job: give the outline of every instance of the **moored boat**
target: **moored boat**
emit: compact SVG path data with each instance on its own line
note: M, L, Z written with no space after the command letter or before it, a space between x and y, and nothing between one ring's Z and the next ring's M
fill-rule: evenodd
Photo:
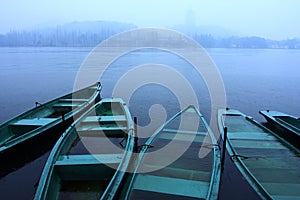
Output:
M217 199L220 179L220 160L219 149L214 136L204 118L194 106L190 106L185 109L174 116L159 128L147 141L136 160L136 164L132 178L127 183L121 196L121 199Z
M284 138L292 144L299 148L300 148L300 118L291 115L276 111L263 110L258 113L262 114L269 123L274 126L273 131L278 134L282 137Z
M0 151L1 169L0 176L4 175L11 167L16 168L13 165L24 162L29 159L30 161L29 155L33 155L42 150L44 145L54 144L54 143L68 126L72 123L73 119L79 116L91 106L100 100L101 83L95 83L95 84L56 99L44 104L39 105L36 107L4 123L0 127Z
M133 123L128 108L122 99L116 98L111 99L103 99L84 114L70 126L58 141L51 152L43 171L35 196L35 200L42 199L101 199L112 199L118 192L123 183L126 172L132 158L132 154L134 146Z
M259 194L262 199L300 199L300 169L299 171L300 162L299 155L300 151L283 139L250 117L236 110L228 109L222 109L218 111L218 122L220 131L223 139L224 139L225 133L224 128L227 127L227 138L226 143L228 152L237 167L245 178L255 191Z

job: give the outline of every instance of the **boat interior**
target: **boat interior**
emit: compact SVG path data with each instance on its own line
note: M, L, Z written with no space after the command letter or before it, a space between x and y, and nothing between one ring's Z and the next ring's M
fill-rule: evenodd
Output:
M49 124L59 119L63 119L65 115L69 113L74 109L80 106L84 103L86 103L95 90L93 89L87 89L85 90L79 91L74 94L67 95L60 99L56 100L44 105L40 105L31 112L30 111L10 121L3 126L0 137L0 146L5 144L10 141L24 134L32 131ZM74 98L75 96L80 98Z
M300 196L300 190L294 189L299 187L299 181L300 173L299 169L300 163L299 156L299 152L270 132L257 124L249 118L241 115L223 115L225 121L225 125L228 129L228 139L229 139L235 155L234 155L233 159L239 158L244 164L250 172L265 189L273 199L295 199Z
M119 102L105 102L96 106L95 110L91 110L71 131L61 145L61 148L57 159L54 164L53 175L49 187L51 192L47 194L47 198L70 199L76 198L89 199L89 198L98 199L102 195L110 181L115 174L117 168L121 162L124 156L124 148L126 144L125 138L128 132L127 121L127 117L122 106Z
M210 187L214 162L214 151L211 144L212 144L206 128L201 122L200 118L194 110L190 109L174 119L160 131L149 145L147 149L148 154L144 155L140 165L139 170L147 172L136 175L130 195L130 199L195 199L206 199L210 190ZM176 154L180 154L171 163L163 163L166 159L171 157ZM208 153L200 156L200 151L201 147L208 149ZM169 145L175 145L173 151L167 150L162 150ZM179 151L187 146L185 151L181 153L175 151ZM160 153L152 154L150 153L155 151ZM195 123L199 126L195 127Z

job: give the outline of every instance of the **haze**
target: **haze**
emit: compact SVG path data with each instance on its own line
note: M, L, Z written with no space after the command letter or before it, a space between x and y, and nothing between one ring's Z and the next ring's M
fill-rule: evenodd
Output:
M0 11L1 15L0 22L0 33L3 34L12 30L29 30L41 27L53 26L69 22L78 21L87 21L102 20L124 22L132 23L140 27L160 27L165 28L180 24L192 23L201 26L211 25L221 27L236 33L241 36L259 36L271 39L284 39L300 37L299 15L300 1L296 0L253 0L249 1L233 0L209 0L205 1L201 0L151 0L146 1L138 0L129 0L125 1L119 0L102 1L98 0L89 0L85 1L81 0L65 0L61 1L45 0L41 1L35 0L28 0L22 1L16 0L2 1Z

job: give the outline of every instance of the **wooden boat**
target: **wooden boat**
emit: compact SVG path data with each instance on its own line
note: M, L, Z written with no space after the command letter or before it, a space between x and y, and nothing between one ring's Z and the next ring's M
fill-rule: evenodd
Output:
M274 131L282 137L284 138L292 144L299 148L300 148L300 118L295 117L281 112L265 110L263 111L258 112L263 115L268 122L274 126L274 129L271 129Z
M103 99L90 109L71 125L57 142L50 154L41 176L39 184L34 199L98 199L102 197L104 199L109 199L115 196L121 186L128 166L129 166L134 146L133 127L133 123L128 109L122 99L116 98L111 99Z
M263 199L300 199L300 167L299 150L291 145L280 137L251 118L236 110L226 109L218 110L218 121L220 130L224 140L224 127L228 128L226 144L227 144L227 150L232 159L237 167L248 182L261 197Z
M38 106L4 123L0 127L0 157L10 153L12 154L18 151L27 151L28 154L31 148L37 150L35 143L40 143L41 139L49 138L52 139L57 139L70 124L72 123L73 117L78 116L88 109L92 104L100 100L101 83L97 83L90 86L67 95L63 96L44 104Z
M219 150L214 136L208 126L205 120L198 110L194 106L190 106L178 113L169 120L150 137L142 149L136 163L135 172L131 180L124 189L121 199L213 199L217 200L220 176L220 159Z

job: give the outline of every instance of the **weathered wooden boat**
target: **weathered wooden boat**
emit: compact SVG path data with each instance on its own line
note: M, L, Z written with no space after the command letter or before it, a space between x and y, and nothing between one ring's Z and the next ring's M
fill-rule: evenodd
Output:
M17 157L21 158L20 152L26 152L30 154L30 150L37 151L39 150L39 145L43 145L40 142L46 139L52 140L57 140L58 138L63 132L72 122L74 117L78 116L88 109L92 105L100 100L101 83L95 83L95 84L80 90L58 98L47 103L38 106L0 125L0 159L4 158L8 162L8 155L13 155L10 157Z
M262 110L264 111L259 111L260 115L261 113L269 123L275 127L271 129L273 130L273 131L297 147L300 148L300 118L286 114L281 112L276 111Z
M250 117L236 110L227 109L222 109L218 111L218 118L219 128L224 139L225 134L224 127L227 127L227 138L226 143L228 152L237 167L248 182L261 197L263 199L300 199L300 168L299 150L277 135Z
M120 199L217 199L220 176L220 160L219 149L217 145L216 140L205 120L198 110L194 106L190 106L178 113L169 120L151 136L143 147L138 157L133 175L131 179L125 188L123 193Z
M111 99L103 99L90 109L71 125L57 142L52 150L45 166L34 199L111 199L117 194L121 186L132 156L134 146L133 123L128 108L122 99L116 98Z

